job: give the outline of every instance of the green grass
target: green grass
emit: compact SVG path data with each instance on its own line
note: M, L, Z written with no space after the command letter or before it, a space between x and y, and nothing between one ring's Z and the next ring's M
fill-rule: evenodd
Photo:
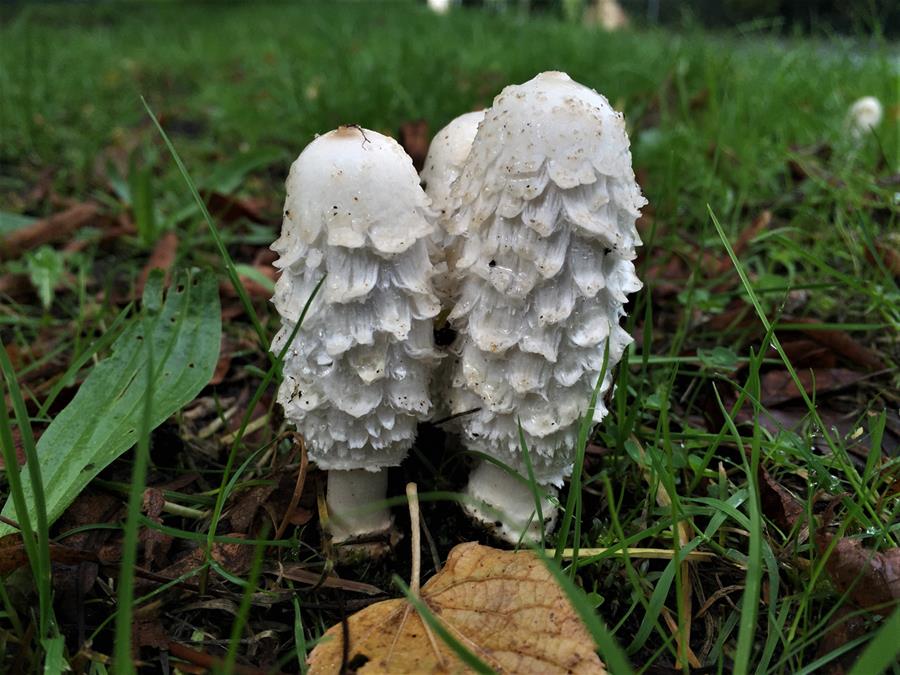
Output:
M5 579L0 626L9 664L72 659L78 650L77 620L84 619L94 654L113 655L116 644L109 616L120 608L117 657L127 654L128 618L159 604L183 619L163 622L171 637L224 659L301 670L303 656L356 598L347 592L306 586L272 579L263 565L277 556L320 572L330 568L313 520L276 542L232 536L232 510L251 490L276 486L291 451L271 396L278 358L265 350L277 323L267 303L251 300L239 275L276 236L272 225L225 222L199 198L205 189L260 200L277 221L289 162L316 134L349 122L394 134L402 122L424 118L433 132L460 113L488 105L502 86L528 79L541 70L560 69L603 92L627 117L638 178L648 199L639 274L648 282L629 307L628 330L641 340L621 364L607 419L584 441L585 465L561 500L564 511L555 549L609 547L608 553L552 567L610 660L629 659L636 672L683 663L684 615L715 599L692 623L690 646L702 664L720 672L807 672L862 649L856 672L898 672L890 636L899 616L860 610L830 582L827 551L816 548L817 516L832 499L841 535L862 539L873 551L898 546L900 501L890 490L900 470L900 459L881 450L898 432L900 290L884 255L899 227L896 175L900 169L897 45L864 38L788 39L747 27L719 34L644 29L610 35L548 19L463 11L439 18L411 4L283 4L271 5L84 5L0 8L0 233L60 210L60 199L98 202L109 216L133 219L136 232L104 243L102 222L77 234L79 250L55 249L63 270L45 308L35 294L0 294L3 388L12 405L0 412L0 443L9 466L17 428L26 454L35 453L30 429L44 430L127 322L134 283L159 235L170 229L180 237L176 266L212 268L235 289L238 319L222 322L233 353L231 375L153 433L147 450L118 460L92 486L128 503L127 522L73 523L20 522L32 570ZM203 546L206 562L165 585L128 589L122 603L95 588L75 615L51 584L48 546L87 532L125 532L130 552L139 524L171 539L177 552ZM765 374L782 369L796 383L808 370L789 349L802 330L840 330L877 354L884 367L837 394L805 394L789 406L763 404ZM419 483L425 519L441 556L457 541L480 536L461 516L455 495L466 477L463 458L422 442L395 480ZM795 493L811 525L782 531L762 508L757 464ZM164 491L172 507L158 523L141 514L136 490L122 498L133 473L141 484L145 460L148 485L197 474L196 482ZM845 133L846 109L863 94L884 101L887 115L875 134L856 142ZM392 574L408 569L402 544L391 565L368 564L341 573L393 591ZM843 607L863 626L844 646L817 651ZM243 543L259 552L243 574L232 574L212 554ZM207 587L232 613L196 608L194 587ZM736 253L739 236L766 209L773 222ZM626 547L669 549L679 554L669 561L629 557ZM38 274L33 260L0 261L0 274ZM683 554L697 548L717 554L717 563L684 563ZM2 493L22 500L15 472L8 472ZM276 423L246 434L263 413ZM666 263L679 264L674 281L658 272ZM145 648L140 655L158 667L158 652ZM841 355L837 366L861 368ZM779 427L789 409L795 424Z

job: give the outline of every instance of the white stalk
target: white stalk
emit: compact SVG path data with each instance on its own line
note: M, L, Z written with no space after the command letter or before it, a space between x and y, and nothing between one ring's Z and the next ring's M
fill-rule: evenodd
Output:
M494 529L496 535L510 542L523 541L535 544L541 540L541 521L537 511L534 493L528 479L518 475L513 475L489 461L483 461L471 472L465 493L474 501L465 504L464 508L470 516ZM557 497L557 489L551 485L537 485L545 532L551 531L555 525L558 509L550 499Z
M387 496L388 470L369 471L362 469L355 470L332 470L328 472L326 500L329 514L329 527L333 542L340 543L385 533L391 528L392 520L389 509L383 504Z

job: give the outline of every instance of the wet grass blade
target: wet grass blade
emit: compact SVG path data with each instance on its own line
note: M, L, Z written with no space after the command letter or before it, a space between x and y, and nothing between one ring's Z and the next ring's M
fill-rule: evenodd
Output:
M9 391L26 458L27 480L23 481L15 451L8 414L4 401L5 396L0 395L0 439L10 490L10 497L6 504L15 507L9 511L20 516L6 515L18 522L39 597L39 639L47 638L52 627L55 635L55 622L52 605L52 587L49 545L49 527L43 479L38 453L24 400L4 344L0 340L0 370L6 382L5 387L0 386L0 394L5 389ZM4 523L0 525L0 536L14 533L15 529Z
M900 657L900 617L900 607L898 607L883 624L874 637L855 663L849 675L868 675L872 673L886 672L892 664L896 665L898 657Z
M268 337L256 313L249 295L241 281L234 262L193 180L187 170L180 156L145 99L141 97L142 102L147 113L150 117L172 156L182 177L187 185L206 223L226 269L229 280L238 296L245 312L250 319L255 330L261 347L270 355L270 359L274 361L268 349Z
M556 562L560 563L576 511L580 512L580 506L582 487L581 483L585 452L589 436L594 424L593 417L599 396L607 371L609 359L609 341L607 338L604 348L604 354L601 369L587 409L582 418L579 426L575 449L575 457L572 476L570 482L565 510L559 533L555 557ZM575 540L572 547L577 558L577 549L580 542ZM575 526L580 536L580 521ZM575 569L574 565L570 573L574 579Z
M122 555L117 596L117 608L115 626L114 665L117 673L135 673L132 659L132 628L134 593L134 569L137 562L138 533L149 459L149 446L152 427L153 403L155 392L155 379L153 345L152 340L143 340L146 353L144 393L144 402L131 479L131 485L127 505L127 514L123 537ZM152 319L144 317L144 334L153 335L154 329L151 323L160 320L155 315Z

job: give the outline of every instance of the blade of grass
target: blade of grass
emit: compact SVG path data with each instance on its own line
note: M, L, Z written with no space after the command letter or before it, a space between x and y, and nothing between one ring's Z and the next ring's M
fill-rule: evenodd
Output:
M147 361L145 371L144 405L132 472L131 485L127 506L127 515L123 538L121 563L117 593L117 610L115 624L114 664L117 673L134 673L135 669L132 659L132 634L134 591L134 569L137 562L137 540L147 472L149 463L149 448L152 425L154 386L154 362L152 340L144 340L143 344L147 352ZM146 325L148 318L142 317L145 327L144 335L152 335L151 326Z
M534 472L529 449L525 438L520 419L517 416L517 422L520 446L526 466L528 482L535 504L535 512L540 528L540 541L543 543L546 537L545 524L541 502L542 501L539 488L535 479Z
M720 408L740 450L747 478L750 497L747 501L749 514L749 547L745 585L741 606L737 648L734 660L734 672L742 675L749 672L756 628L757 613L761 587L762 561L762 524L757 481L759 458L759 445L755 440L751 445L751 458L749 464L743 449L744 445L733 419L729 416L718 392L718 388L714 386L713 390ZM758 420L754 427L754 440L759 437L759 427Z
M257 404L267 390L270 383L280 369L284 358L291 346L305 318L307 313L327 277L323 276L317 284L308 298L288 339L261 381L248 405L240 426L232 443L220 483L223 487L228 484L232 467L248 424ZM210 523L207 539L206 552L206 561L210 560L213 542L227 495L228 490L220 489L218 493Z
M223 665L224 673L231 673L235 670L236 659L242 631L247 622L254 593L258 591L257 587L262 569L262 561L265 547L261 542L255 545L253 558L248 578L244 587L240 604L232 626L228 648ZM259 539L265 540L268 535L268 527L264 527Z
M299 671L302 675L306 675L308 671L307 659L308 651L299 600L296 595L292 599L293 608L295 617L293 629L294 635L294 648L297 658Z
M575 459L563 518L558 537L555 559L558 564L561 560L576 509L576 505L582 498L581 481L586 447L589 435L594 423L593 416L599 396L607 371L609 359L609 340L607 339L604 346L604 354L600 372L592 393L588 407L580 423L575 448ZM577 557L577 548L580 542L574 541L572 547ZM574 579L575 570L574 565L570 572ZM576 526L580 534L580 522Z
M884 623L875 636L860 656L854 665L849 675L868 675L872 673L887 672L888 667L896 663L900 653L900 642L897 638L900 633L900 607L898 607Z
M209 229L226 269L229 280L238 296L245 312L250 319L260 344L275 366L275 360L268 348L268 337L256 313L251 300L241 281L234 262L194 182L169 137L164 130L143 95L141 99L143 105L173 158L181 175L188 187Z
M0 427L6 471L10 485L10 492L16 506L24 544L32 566L32 570L39 597L39 640L50 636L50 630L56 636L56 627L52 604L52 586L49 544L49 531L42 477L33 434L25 403L3 341L0 339L0 368L6 381L6 388L9 392L21 438L34 500L35 524L30 522L17 459L15 454L8 414L3 401L5 397L0 396L0 407L4 408L0 416Z

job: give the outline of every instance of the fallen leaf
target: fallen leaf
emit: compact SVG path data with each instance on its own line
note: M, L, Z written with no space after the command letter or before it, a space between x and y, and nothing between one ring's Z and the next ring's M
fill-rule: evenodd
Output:
M211 215L218 221L226 223L232 223L242 219L261 224L275 224L274 220L264 214L266 204L261 200L256 200L249 198L242 198L215 191L201 191L202 196Z
M802 505L798 499L779 483L760 464L759 471L759 484L761 504L763 513L779 527L785 533L789 532L797 521L803 516L804 511Z
M14 300L19 300L34 293L34 289L27 275L8 273L0 276L0 296L8 296Z
M13 426L12 431L13 444L18 466L23 466L26 462L26 457L22 441L20 428ZM4 470L6 466L4 458L0 455L0 470ZM5 402L0 401L0 405L5 405Z
M96 219L99 214L99 206L93 203L77 204L66 210L35 222L26 227L16 230L0 240L0 260L7 260L16 258L26 251L42 245L69 239L75 231L89 224Z
M900 547L894 547L879 552L867 548L858 540L842 537L836 543L826 562L826 568L839 592L843 593L849 591L849 595L855 604L886 616L891 613L900 601ZM817 535L817 542L820 552L824 552L833 540L833 535L827 532Z
M810 329L800 329L808 338L830 349L850 362L871 370L881 370L885 368L884 361L877 353L861 344L844 331L834 330L819 330L813 327L820 322L814 319L799 317L784 318L785 322L804 324L810 324Z
M225 543L215 542L212 547L211 556L220 566L232 574L240 576L248 572L253 557L254 549L252 545L240 543ZM202 546L194 549L171 565L158 572L158 576L173 579L194 570L203 564L206 555ZM223 536L235 539L246 539L246 534L232 532Z
M450 553L445 567L421 588L421 599L456 638L484 662L499 672L532 673L606 673L605 668L596 653L592 638L543 563L531 553L502 551L471 542L456 546ZM447 673L468 671L449 647L428 631L419 616L404 599L393 599L374 604L349 617L345 626L350 639L348 655L356 673L413 672ZM337 624L328 630L309 658L310 674L340 673L343 660L344 624Z
M819 369L797 371L797 376L806 393L811 396L814 394L818 396L851 386L865 378L865 374L846 369L836 368L817 368ZM789 372L785 370L776 370L764 374L762 378L762 402L765 407L772 407L802 397Z
M18 568L28 564L28 557L20 536L16 534L4 536L0 543L0 575L4 576ZM50 558L52 562L61 564L72 565L82 562L91 562L97 560L97 556L94 552L84 551L59 544L51 543L49 547Z
M154 527L146 527L141 530L140 537L144 550L144 564L149 569L163 567L167 561L167 556L173 541L172 537ZM161 489L154 487L147 487L144 492L142 508L149 519L158 524L162 524L161 515L165 505L165 496Z
M171 640L168 644L168 651L175 657L201 667L201 672L214 671L224 666L224 659L196 650ZM233 663L230 670L238 675L271 675L272 671ZM179 669L186 670L179 662Z
M403 123L400 127L398 136L401 145L412 160L417 171L421 171L428 151L429 143L428 123L423 119Z
M844 604L831 616L828 627L817 649L816 658L824 657L840 649L850 642L864 635L871 630L871 622L867 617L855 614L853 609ZM824 675L843 675L851 670L863 647L861 645L847 653L842 653L828 663L823 671L817 671Z
M896 247L896 243L885 244L878 241L875 247L885 266L894 276L900 278L900 252ZM871 262L876 262L871 252L867 250L866 255L867 259Z
M265 286L254 278L252 277L260 274L260 278L268 279L274 282L275 278L276 270L268 265L253 266L249 271L253 273L251 277L249 273L239 275L240 280L250 298L267 300L271 299L273 293L272 289ZM229 281L224 280L220 282L220 295L224 298L229 298L238 297L236 291L233 286Z
M165 629L160 621L159 616L154 613L153 615L136 620L132 625L132 643L136 648L149 647L157 649L167 649L169 640Z

